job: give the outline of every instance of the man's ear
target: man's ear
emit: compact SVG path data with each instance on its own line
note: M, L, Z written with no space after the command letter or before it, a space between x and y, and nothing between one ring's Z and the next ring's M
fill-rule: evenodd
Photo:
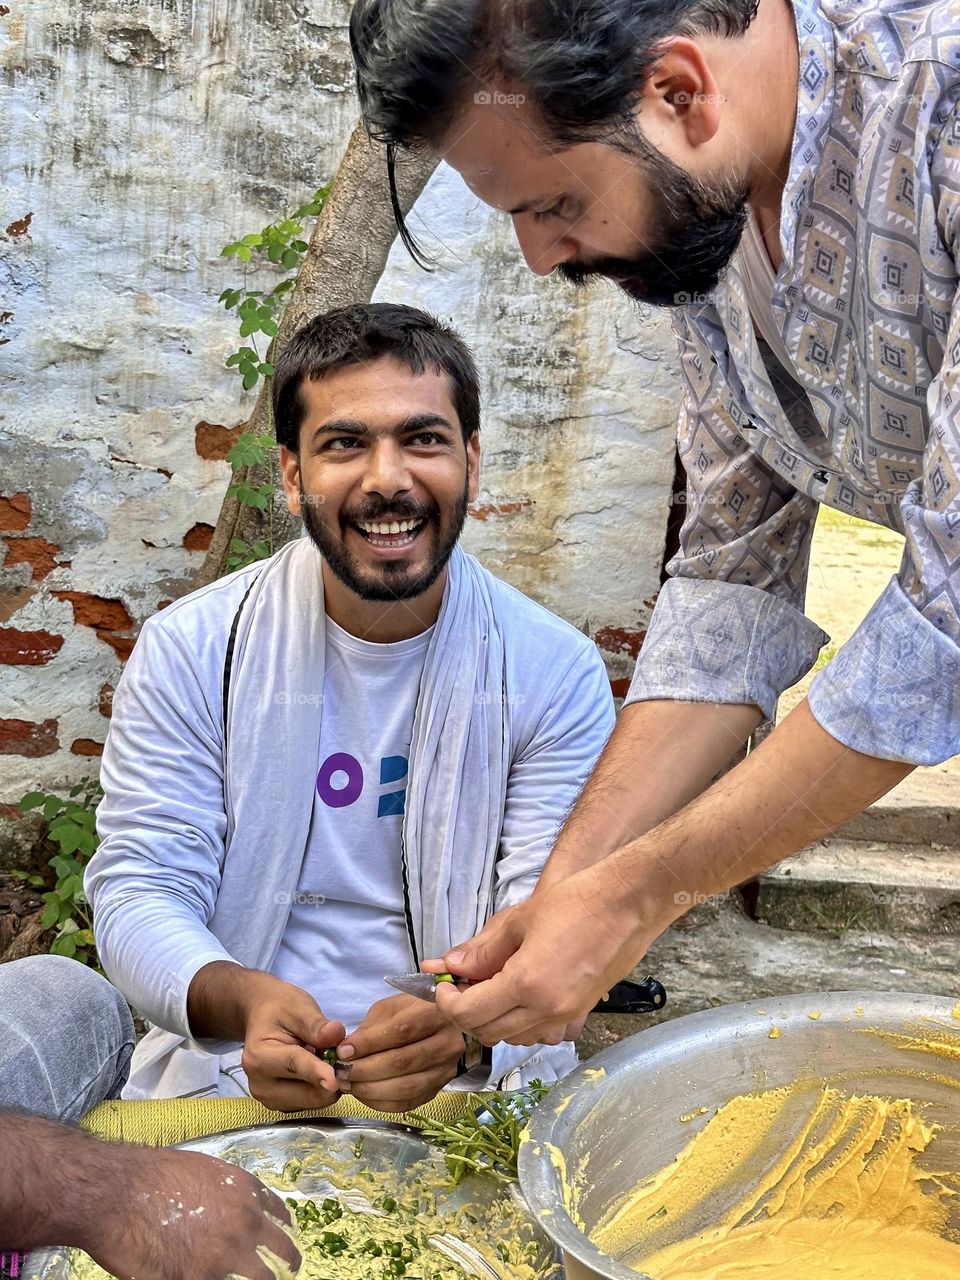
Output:
M694 39L676 37L664 41L658 48L644 84L641 111L652 132L655 122L671 131L681 128L687 146L695 148L711 141L719 129L724 100L704 51ZM660 150L670 150L659 143Z
M289 510L292 515L301 516L300 485L300 462L299 455L281 444L278 455L279 465Z
M469 504L475 502L479 491L480 459L480 432L475 430L466 445L468 482L467 487Z

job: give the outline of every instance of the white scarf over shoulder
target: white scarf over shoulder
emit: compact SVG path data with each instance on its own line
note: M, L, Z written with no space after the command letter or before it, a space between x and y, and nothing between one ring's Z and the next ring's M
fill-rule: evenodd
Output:
M286 545L253 580L238 617L226 690L225 765L226 850L215 911L207 927L232 957L249 968L269 969L286 926L292 889L297 886L307 843L318 764L324 683L325 611L320 557L308 538ZM442 608L427 652L414 721L402 839L408 930L418 963L475 934L492 912L508 903L496 900L496 867L510 762L509 699L505 685L504 642L487 571L458 548L451 557ZM138 1047L125 1097L183 1096L215 1088L223 1044L203 1044L154 1027ZM555 1079L576 1063L569 1046L521 1048L503 1045L495 1050L491 1084L522 1065L522 1078ZM290 698L283 693L293 684L309 696Z

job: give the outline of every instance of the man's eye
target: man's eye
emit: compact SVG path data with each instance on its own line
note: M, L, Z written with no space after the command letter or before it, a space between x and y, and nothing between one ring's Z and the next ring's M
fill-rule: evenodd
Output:
M554 205L547 209L542 211L533 211L533 217L535 221L539 222L562 216L565 205L565 201L561 200Z
M436 432L426 431L419 433L410 440L413 445L429 445L442 443L443 438Z
M332 439L328 443L328 448L339 451L344 450L348 450L359 447L359 441L351 437L341 437Z

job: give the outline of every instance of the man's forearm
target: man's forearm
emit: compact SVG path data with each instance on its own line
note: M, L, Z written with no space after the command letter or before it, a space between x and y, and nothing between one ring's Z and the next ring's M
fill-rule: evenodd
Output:
M593 864L656 826L705 790L720 771L738 754L762 719L755 706L649 701L630 705L623 710L612 735L565 826L538 882L539 891Z
M191 1034L196 1037L206 1039L243 1041L245 1037L247 1017L251 1006L255 999L281 981L267 973L249 969L230 961L214 961L200 969L190 983L187 998L187 1011Z
M609 893L625 894L649 943L695 902L730 889L818 839L863 810L912 772L913 766L867 756L843 745L819 726L804 699L760 747L685 808L636 841L617 851L606 860Z
M0 1249L25 1251L50 1245L85 1246L90 1225L96 1216L95 1206L121 1196L127 1179L128 1159L124 1149L45 1118L0 1110Z

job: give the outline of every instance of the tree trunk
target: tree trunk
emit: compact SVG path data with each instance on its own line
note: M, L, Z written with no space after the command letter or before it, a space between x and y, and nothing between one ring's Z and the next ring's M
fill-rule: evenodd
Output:
M386 264L388 254L397 233L390 201L383 150L370 144L362 125L356 124L322 212L317 219L297 281L284 312L278 335L271 347L271 359L275 360L287 339L302 323L323 311L356 302L369 301ZM277 486L270 509L260 510L225 497L209 549L190 590L206 585L224 574L232 538L239 538L249 543L266 538L272 513L274 547L279 547L299 534L301 524L288 513L274 453L268 467L250 468L234 477L256 486L270 480ZM400 202L405 215L410 210L436 166L436 159L426 155L406 158L396 171ZM273 434L269 380L261 381L258 400L243 430L258 435Z

